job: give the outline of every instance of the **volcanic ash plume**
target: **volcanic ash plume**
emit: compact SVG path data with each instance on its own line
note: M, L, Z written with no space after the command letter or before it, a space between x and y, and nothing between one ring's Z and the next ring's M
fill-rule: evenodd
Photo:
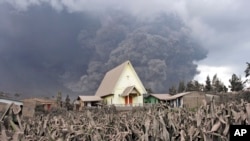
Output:
M37 3L37 5L28 5L24 11L16 11L10 4L0 4L0 44L0 90L13 91L31 95L48 95L55 94L59 91L65 93L94 94L105 74L109 70L127 60L131 61L146 88L150 88L155 92L167 92L168 88L182 80L187 81L192 79L197 73L197 66L192 62L201 60L205 58L207 53L191 35L191 31L182 21L178 16L164 12L155 12L154 14L142 17L123 8L115 10L109 7L101 12L93 11L67 11L66 9L59 11L54 10L51 6L45 4Z
M122 15L125 13L117 13L109 16L109 23L105 22L100 22L105 24L101 25L99 29L98 29L89 35L96 35L91 38L82 38L83 47L92 47L95 51L88 67L88 72L81 77L81 80L75 84L77 85L81 82L80 90L93 91L97 88L99 83L89 83L92 82L100 82L106 71L127 60L130 60L134 66L139 76L147 88L151 88L154 92L167 92L167 88L177 83L182 80L187 81L192 79L194 75L198 73L196 69L197 66L192 62L205 58L207 52L193 39L191 37L189 29L184 25L178 17L166 14L160 14L152 20L135 20L136 18L131 15ZM87 45L83 43L91 43ZM125 19L121 17L127 17ZM77 91L77 89L72 89Z

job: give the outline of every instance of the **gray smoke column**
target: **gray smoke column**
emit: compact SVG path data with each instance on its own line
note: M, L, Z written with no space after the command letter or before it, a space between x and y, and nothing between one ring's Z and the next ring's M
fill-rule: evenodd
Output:
M125 13L117 11L115 12L112 11L107 13L108 20L97 30L93 32L97 33L91 38L85 37L86 34L80 35L80 39L83 44L83 47L91 47L95 49L95 54L93 58L94 62L90 61L88 68L88 72L82 76L80 81L75 84L71 83L69 86L76 91L94 91L98 87L99 83L89 83L92 82L100 82L103 77L105 72L129 59L133 63L138 74L147 88L151 88L155 92L167 92L169 87L176 84L180 81L189 81L198 73L196 69L197 67L193 62L206 58L207 51L200 46L190 35L190 31L177 16L170 14L164 14L160 13L155 17L149 20L138 20L134 17ZM91 32L90 35L94 35ZM87 45L84 43L90 43ZM76 85L79 87L73 87Z
M133 64L138 74L147 88L151 88L155 92L167 92L169 87L177 83L181 80L189 81L197 74L197 66L192 62L201 60L206 57L207 51L199 45L197 41L192 38L190 29L186 26L178 16L164 12L157 12L145 18L123 9L114 9L99 11L82 11L66 10L58 6L57 11L51 8L51 4L46 4L40 2L24 8L24 11L17 11L12 5L4 3L0 5L0 91L19 92L28 95L42 95L49 96L54 95L59 91L71 94L94 94L104 75L108 70L129 59Z

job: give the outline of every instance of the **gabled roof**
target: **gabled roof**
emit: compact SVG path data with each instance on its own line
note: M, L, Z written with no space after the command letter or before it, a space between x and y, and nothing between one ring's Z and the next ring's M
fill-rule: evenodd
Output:
M134 90L138 93L140 94L136 88L135 86L130 86L126 88L121 95L122 96L127 96Z
M125 66L131 64L130 61L127 61L109 71L106 73L98 89L97 90L95 95L98 96L103 96L113 94L114 89L121 75L124 70Z
M152 96L160 100L165 100L170 97L172 96L169 94L149 94Z
M85 102L92 101L102 101L102 99L98 96L78 96L78 100L79 98L80 100Z

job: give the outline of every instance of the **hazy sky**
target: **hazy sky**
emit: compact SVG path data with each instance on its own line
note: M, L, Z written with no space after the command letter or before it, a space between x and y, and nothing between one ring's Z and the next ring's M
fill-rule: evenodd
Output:
M250 23L250 18L247 13L249 13L249 1L245 0L246 1L226 0L218 1L212 0L202 1L196 0L198 1L189 1L189 3L186 3L184 7L187 21L192 28L195 36L201 41L202 45L208 49L209 51L208 57L205 60L198 62L201 73L195 78L203 81L208 73L211 76L216 73L226 84L233 72L244 78L244 71L246 67L246 62L250 60L249 54L250 50L250 42L249 40L250 30L248 27L249 21Z
M196 63L198 64L198 69L201 73L194 78L202 82L204 82L207 75L211 77L215 74L228 86L228 81L233 73L240 75L244 78L244 71L246 67L246 62L250 62L249 53L250 55L250 27L249 29L250 21L249 10L250 1L246 0L187 0L156 0L152 1L138 0L128 0L124 1L108 0L27 0L0 0L0 30L4 36L0 36L0 54L3 49L7 41L5 38L10 37L15 37L15 34L22 33L22 30L29 30L29 28L25 29L18 28L15 22L19 20L19 15L32 14L27 12L28 11L44 5L50 7L58 13L62 13L65 14L67 18L64 23L58 25L58 29L43 29L46 30L51 30L60 31L64 26L68 26L68 21L72 20L81 22L87 20L79 18L85 12L96 14L100 14L107 9L114 8L128 11L139 19L149 19L157 13L160 12L172 13L178 15L192 31L192 36L200 42L202 46L208 50L207 58ZM47 18L54 18L52 14L47 17L43 15L38 17L39 21L34 21L34 23L38 22L42 23ZM52 58L56 55L56 51L48 48L48 56ZM51 60L65 58L62 61L70 62L71 59L61 56ZM74 23L76 25L70 25L76 32L80 26ZM68 16L66 15L71 13L80 14L75 17ZM67 39L62 32L58 38L63 39ZM40 81L43 81L43 75L47 75L45 71L41 76ZM1 56L3 60L11 56ZM24 42L29 40L24 39L17 37ZM21 59L26 57L25 54L19 57ZM68 33L73 35L73 31L66 31ZM77 53L81 49L75 49L74 52ZM44 35L48 37L47 43L49 40L50 35ZM29 26L33 27L33 23L29 23ZM70 63L63 67L70 67ZM13 65L18 65L18 62L14 62ZM39 70L39 65L37 70L31 70L34 72ZM79 64L83 62L75 62L75 64ZM76 42L73 38L71 42ZM14 51L11 55L16 55ZM79 58L79 60L84 60L84 58ZM5 70L0 68L0 72ZM5 76L0 76L6 80ZM45 8L44 11L46 13L47 8ZM9 17L14 14L16 16ZM58 61L50 63L54 64ZM29 75L37 75L32 73ZM67 53L67 48L64 49ZM54 70L57 71L58 67Z

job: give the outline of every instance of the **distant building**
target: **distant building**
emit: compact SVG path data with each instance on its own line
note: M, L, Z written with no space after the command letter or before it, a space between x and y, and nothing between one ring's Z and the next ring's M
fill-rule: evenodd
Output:
M166 94L150 94L145 97L144 100L145 103L157 104L158 103L166 103L170 105L172 107L178 107L195 108L200 107L203 103L204 100L209 100L208 96L206 96L206 94L202 92L194 91L190 91L192 92L187 92L179 93L174 95Z
M9 98L0 98L0 112L4 112L6 109L7 105L11 104L12 103L16 105L19 105L21 108L23 106L23 102L18 100L16 100Z
M162 103L160 102L166 103L166 99L172 95L169 94L148 94L144 96L144 103L148 103L153 104Z
M85 106L86 107L98 106L102 100L100 97L96 96L78 96L78 97L74 103L74 109L78 111L78 110L82 110Z
M200 107L203 103L204 100L206 100L206 97L204 93L202 92L194 91L190 91L192 92L185 92L176 94L166 99L171 103L169 104L173 106L174 107L183 107L193 109L191 108L196 108Z
M47 112L51 110L53 108L57 107L57 105L56 100L45 99L39 98L30 98L28 99L24 99L23 102L23 116L28 117L33 117L36 112L41 111L45 111L43 112L47 111Z

